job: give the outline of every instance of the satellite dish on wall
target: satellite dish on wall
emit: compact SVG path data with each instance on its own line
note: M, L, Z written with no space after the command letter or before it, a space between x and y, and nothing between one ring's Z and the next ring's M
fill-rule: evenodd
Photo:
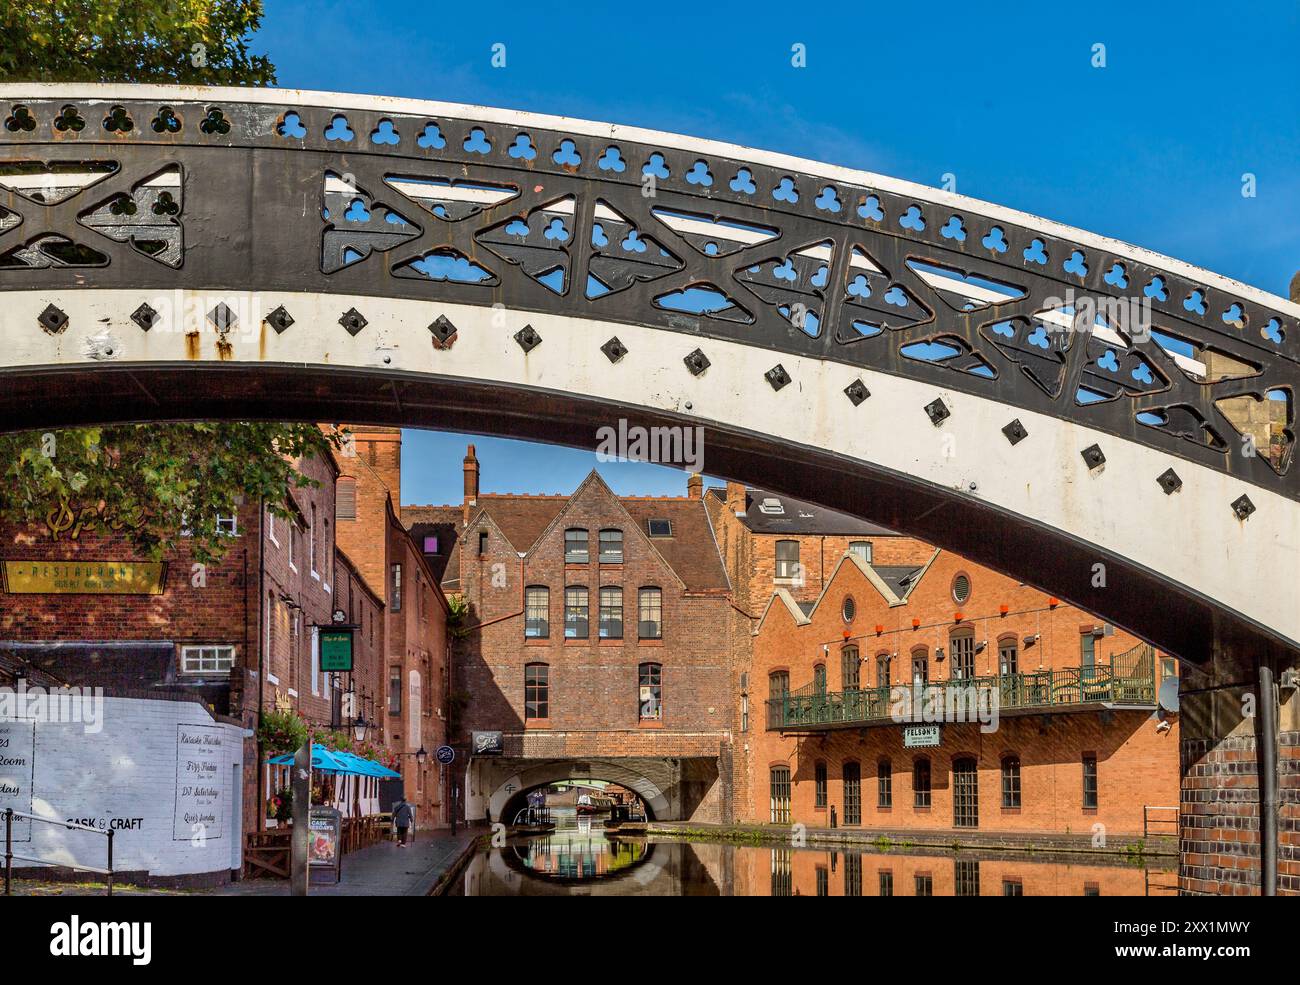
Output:
M1166 711L1176 713L1179 708L1179 680L1175 677L1169 677L1161 682L1158 692L1158 698L1159 706Z

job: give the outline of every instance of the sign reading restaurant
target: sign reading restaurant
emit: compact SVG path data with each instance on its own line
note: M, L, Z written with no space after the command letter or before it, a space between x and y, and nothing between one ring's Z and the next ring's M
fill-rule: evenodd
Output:
M4 591L13 594L162 595L165 582L166 562L5 560L3 564Z

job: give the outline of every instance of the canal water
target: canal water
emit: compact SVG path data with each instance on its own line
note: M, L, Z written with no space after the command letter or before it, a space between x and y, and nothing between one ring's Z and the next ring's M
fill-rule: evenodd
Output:
M469 863L449 894L468 896L834 896L1072 895L1136 896L1176 894L1175 859L1168 858L1125 861L1113 856L1055 856L950 850L807 847L794 849L711 840L680 840L662 836L608 837L601 818L579 817L571 810L552 810L558 828L547 836L511 838L504 846L483 848Z

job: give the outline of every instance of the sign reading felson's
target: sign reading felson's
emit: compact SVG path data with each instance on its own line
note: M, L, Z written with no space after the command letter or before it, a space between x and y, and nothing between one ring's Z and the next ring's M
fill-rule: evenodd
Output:
M353 668L353 630L349 628L321 629L319 636L320 658L320 669L324 672L351 672Z
M4 591L14 594L162 595L165 586L166 562L106 561L19 561L7 560L3 562Z
M903 731L904 743L904 748L933 747L941 746L941 731L939 725L907 726Z

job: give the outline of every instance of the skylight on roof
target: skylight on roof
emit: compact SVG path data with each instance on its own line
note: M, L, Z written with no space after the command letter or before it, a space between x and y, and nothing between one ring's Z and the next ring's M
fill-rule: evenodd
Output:
M671 522L667 519L659 518L657 519L651 519L647 521L649 536L654 537L672 537L672 531Z
M767 515L784 515L784 509L780 499L773 497L766 497L761 502L759 506L760 512Z

